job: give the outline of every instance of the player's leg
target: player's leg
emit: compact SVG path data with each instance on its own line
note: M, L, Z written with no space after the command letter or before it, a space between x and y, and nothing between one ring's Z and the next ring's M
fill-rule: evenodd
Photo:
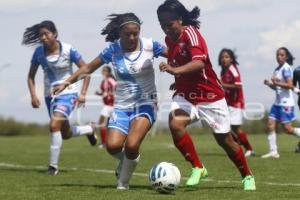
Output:
M224 99L211 103L207 103L198 105L198 110L202 120L204 120L212 129L216 140L219 145L224 149L228 156L239 170L241 175L243 178L243 184L244 190L254 190L256 189L255 185L255 181L253 176L249 168L242 148L239 144L235 142L230 131L230 125L229 114L226 101Z
M267 129L268 133L267 137L269 146L269 151L268 153L261 156L263 158L279 158L280 156L278 153L277 141L276 130L276 121L280 121L281 117L280 111L280 107L276 105L273 105L269 114L269 116L267 124Z
M207 171L200 160L198 156L192 140L189 134L186 130L186 126L190 124L192 120L191 115L196 118L196 116L190 112L196 108L183 98L179 96L175 96L171 107L172 111L169 115L169 127L172 135L173 141L176 147L181 153L187 161L191 163L192 167L192 172L190 177L185 184L188 186L193 186L199 184L201 177L203 178L208 176Z
M107 130L108 117L107 117L103 115L101 115L99 119L99 134L101 139L101 143L99 144L99 148L104 148L106 146L106 142Z
M231 128L232 130L238 137L241 145L243 145L246 151L245 154L246 157L250 156L254 156L255 154L251 145L249 141L246 133L242 130L241 125L231 125Z
M281 107L281 117L284 129L285 129L286 133L293 135L297 137L300 137L300 128L296 127L293 127L291 122L295 120L296 118L294 108L294 106L290 106L292 107Z
M139 150L141 144L148 131L149 131L151 127L151 123L147 117L137 117L131 121L131 123L127 139L125 143L125 154L120 173L118 183L118 189L127 189L129 186L129 182L136 167L140 159L140 155Z

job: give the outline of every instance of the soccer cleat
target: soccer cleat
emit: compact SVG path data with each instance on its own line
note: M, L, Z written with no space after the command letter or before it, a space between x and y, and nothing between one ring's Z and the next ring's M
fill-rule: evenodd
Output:
M255 156L255 152L252 150L247 150L245 153L245 157Z
M86 135L91 145L94 146L97 144L97 137L95 131L95 124L94 123L90 123L91 128L92 126L93 132L90 134Z
M295 151L295 153L300 153L300 143L296 146Z
M128 190L129 188L129 187L128 183L123 183L118 181L117 189L120 190Z
M52 166L49 166L48 169L47 174L50 175L54 176L58 174L58 169Z
M252 191L256 190L255 180L254 176L250 175L248 176L246 176L242 181L243 186L243 190L248 191Z
M187 180L186 185L186 186L191 187L198 185L201 179L202 177L202 179L208 177L208 173L205 167L201 168L195 167L197 168L192 168L192 170L190 178Z
M278 159L280 156L277 151L272 151L268 153L261 156L261 158L274 158Z

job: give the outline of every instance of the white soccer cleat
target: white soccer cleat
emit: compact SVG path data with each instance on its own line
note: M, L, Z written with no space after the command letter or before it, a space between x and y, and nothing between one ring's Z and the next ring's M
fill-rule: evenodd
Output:
M268 153L261 156L261 158L274 158L278 159L280 156L277 151L272 151Z
M129 184L127 183L123 183L119 181L118 182L117 189L120 190L128 190L129 188Z
M245 157L255 156L255 152L252 150L247 150L245 153Z

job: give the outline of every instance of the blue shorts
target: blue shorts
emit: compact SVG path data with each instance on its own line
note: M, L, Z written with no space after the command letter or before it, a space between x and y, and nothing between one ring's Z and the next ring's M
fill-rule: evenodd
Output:
M273 105L269 114L269 118L280 122L285 124L291 122L296 119L294 108L294 106L285 106Z
M45 97L45 101L47 106L49 116L51 117L54 112L58 112L63 114L66 117L68 117L74 109L76 100L78 98L78 94L76 93L72 94L66 94L57 96L53 99L52 97Z
M129 130L132 119L133 120L138 117L142 116L146 117L149 121L152 126L156 119L156 108L152 105L142 105L134 108L126 109L124 109L114 108L112 115L109 121L108 128L112 129L116 129L120 131L126 135L128 135Z

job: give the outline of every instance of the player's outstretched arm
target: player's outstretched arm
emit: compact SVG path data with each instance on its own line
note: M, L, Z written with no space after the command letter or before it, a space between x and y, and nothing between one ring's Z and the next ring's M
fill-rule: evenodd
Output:
M78 105L84 104L85 102L85 97L89 86L90 80L90 75L83 74L85 75L83 75L84 79L83 84L81 90L80 96L79 96L77 101ZM86 64L83 59L82 60L81 58L77 64L78 67L80 68L85 66Z
M34 65L32 64L29 71L27 81L28 86L31 98L31 103L33 108L39 108L40 104L39 98L37 96L35 86L35 77L38 69L38 65Z

